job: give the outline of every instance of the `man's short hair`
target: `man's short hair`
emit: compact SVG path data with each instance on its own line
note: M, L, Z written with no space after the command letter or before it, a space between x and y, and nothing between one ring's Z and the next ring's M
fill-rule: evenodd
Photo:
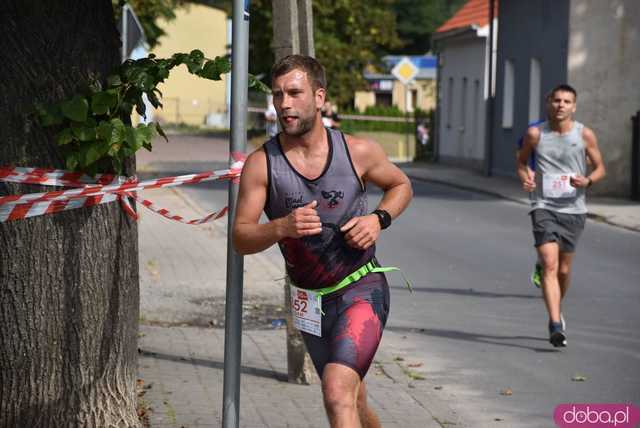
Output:
M293 54L295 55L288 55L273 65L271 72L271 80L272 86L275 79L296 69L306 72L314 91L320 88L327 89L326 77L324 67L314 58L308 56Z
M554 96L557 91L565 92L569 92L573 94L574 96L574 101L577 101L577 91L571 86L565 83L558 85L551 90L546 97L549 102Z

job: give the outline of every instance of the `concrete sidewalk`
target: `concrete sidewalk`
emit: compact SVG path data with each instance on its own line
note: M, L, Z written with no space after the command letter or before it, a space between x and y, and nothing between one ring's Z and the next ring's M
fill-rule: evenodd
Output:
M147 413L150 427L220 427L222 415L224 332L224 305L226 257L226 219L203 226L190 226L170 221L147 210L141 210L139 227L141 307L138 371L143 391L140 400ZM327 427L319 385L297 385L286 382L286 331L282 325L283 263L276 253L268 252L245 257L240 423L241 427ZM446 403L455 402L454 394L429 380L427 371L437 371L439 367L412 358L410 341L406 335L386 331L379 351L367 377L369 398L385 427L420 428L442 427L452 423L457 427L467 426ZM158 205L191 219L205 214L178 189L161 189L147 195Z
M517 179L497 176L493 177L488 177L472 170L436 164L418 163L407 163L399 165L408 176L414 179L422 180L444 184L460 188L489 194L524 204L529 206L529 200L527 195L522 189ZM635 202L628 199L599 197L594 197L587 194L587 207L589 211L589 217L616 226L640 232L640 202Z

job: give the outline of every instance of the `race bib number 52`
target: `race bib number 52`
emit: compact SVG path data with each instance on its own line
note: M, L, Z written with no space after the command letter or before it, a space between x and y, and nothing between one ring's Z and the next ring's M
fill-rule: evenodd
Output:
M570 179L576 175L574 174L545 174L543 177L543 196L547 198L568 198L576 196L576 188L570 185Z
M294 327L301 331L321 337L321 297L312 291L298 288L292 285L291 288L291 310Z

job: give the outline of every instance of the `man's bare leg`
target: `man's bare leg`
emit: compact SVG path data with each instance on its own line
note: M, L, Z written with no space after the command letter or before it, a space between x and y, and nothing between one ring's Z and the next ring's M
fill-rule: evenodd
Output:
M537 248L538 252L539 258L543 266L543 272L542 285L545 304L551 321L556 323L560 323L560 314L561 290L558 278L559 268L559 245L555 242L547 242Z
M572 264L575 253L559 252L559 268L558 277L561 293L561 301L565 297L567 292L570 285Z
M357 406L358 398L358 393L361 383L359 375L353 369L340 364L330 363L325 366L323 371L322 382L322 389L325 408L332 428L362 428Z
M366 391L365 381L363 380L360 384L358 395L357 405L361 423L363 428L381 428L381 424L377 415L372 408L368 406Z

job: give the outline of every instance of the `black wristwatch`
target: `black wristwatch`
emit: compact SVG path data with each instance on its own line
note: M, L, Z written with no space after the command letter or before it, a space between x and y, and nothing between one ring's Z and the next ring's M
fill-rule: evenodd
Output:
M377 209L372 212L373 214L377 215L381 228L381 229L385 229L389 227L390 226L392 221L391 216L387 211L381 209Z

